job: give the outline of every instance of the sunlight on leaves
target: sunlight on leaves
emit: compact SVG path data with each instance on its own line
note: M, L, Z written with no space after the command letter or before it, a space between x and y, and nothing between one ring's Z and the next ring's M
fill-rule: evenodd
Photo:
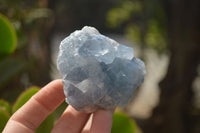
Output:
M148 29L147 32L145 39L145 41L148 47L152 48L157 50L158 52L163 51L166 49L167 45L166 40L164 36L160 30L158 25L156 21L151 20L149 23Z
M132 14L136 14L140 12L141 12L142 8L142 6L140 2L138 1L125 1L125 3L124 1L120 7L112 8L108 13L106 19L107 20L106 25L110 28L114 28L118 26L124 22L130 19L130 18Z

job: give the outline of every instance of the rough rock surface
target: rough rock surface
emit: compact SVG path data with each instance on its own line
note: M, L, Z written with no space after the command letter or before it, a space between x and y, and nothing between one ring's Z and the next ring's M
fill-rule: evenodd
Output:
M101 34L93 27L85 26L82 30L78 30L72 33L62 41L60 45L60 49L57 61L57 66L60 72L63 76L64 92L66 96L66 102L72 106L79 111L87 112L88 113L93 112L98 109L108 109L113 108L117 106L125 106L132 97L135 90L144 80L144 75L146 72L144 63L139 59L134 56L132 48L122 45L111 39Z

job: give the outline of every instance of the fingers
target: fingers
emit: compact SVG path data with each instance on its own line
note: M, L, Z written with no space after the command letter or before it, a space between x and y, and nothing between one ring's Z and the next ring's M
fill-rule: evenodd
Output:
M91 114L88 120L83 129L81 133L90 133L90 130L92 123L93 114Z
M93 113L92 118L92 120L89 120L84 129L82 133L109 133L111 132L113 117L114 109L110 110L98 110L97 112Z
M100 110L94 113L93 116L92 124L91 126L90 133L110 133L111 131L113 117L114 109L112 110Z
M80 133L82 130L82 133L109 133L111 132L112 124L114 109L110 110L99 110L91 115L86 113L76 111L73 107L69 105L66 110L61 117L57 122L54 127L52 131L52 133Z
M8 122L3 132L4 133L33 133L35 130L48 115L57 107L62 103L65 97L63 91L63 86L61 80L56 80L50 83L42 89L35 95L23 106L15 113L13 115ZM57 122L54 127L52 131L53 132L58 133L56 132L63 133L61 132L79 133L82 131L93 133L110 133L112 125L112 119L114 111L115 110L100 110L92 114L92 115L89 121L88 120L88 119L90 115L85 113L76 111L74 108L69 105L66 110L61 117ZM84 124L88 121L87 125Z
M35 95L15 113L13 115L8 122L3 132L7 133L11 133L14 132L16 133L21 132L19 133L27 132L25 133L33 132L50 113L64 101L65 97L63 91L63 86L61 80L55 80L50 83L43 88Z
M52 131L52 133L80 133L82 130L90 115L90 114L85 113L76 111L73 107L69 105L61 117L56 123Z

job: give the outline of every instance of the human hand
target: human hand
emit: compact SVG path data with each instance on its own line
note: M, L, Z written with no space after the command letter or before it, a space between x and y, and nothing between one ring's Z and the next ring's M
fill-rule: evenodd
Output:
M3 133L33 133L46 117L54 110L64 101L65 97L64 93L63 92L63 86L61 80L55 80L50 83L44 87L37 93L25 104L17 111L12 115L8 122L3 131ZM94 114L89 114L81 112L76 111L73 107L69 105L66 109L62 115L58 120L54 126L53 130L52 128L52 133L110 133L111 131L112 123L112 119L114 111L114 109L112 110L99 110L93 113Z

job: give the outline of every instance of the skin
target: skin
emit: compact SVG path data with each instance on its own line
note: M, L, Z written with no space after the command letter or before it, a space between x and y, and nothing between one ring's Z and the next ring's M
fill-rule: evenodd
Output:
M8 122L3 131L3 133L33 133L46 117L53 111L64 101L65 97L64 93L63 92L63 85L61 80L54 80L44 87L36 94L25 104L17 111L12 115ZM76 111L73 107L69 105L55 124L53 130L52 128L52 133L110 133L111 131L113 117L114 109L110 110L99 110L91 114Z

